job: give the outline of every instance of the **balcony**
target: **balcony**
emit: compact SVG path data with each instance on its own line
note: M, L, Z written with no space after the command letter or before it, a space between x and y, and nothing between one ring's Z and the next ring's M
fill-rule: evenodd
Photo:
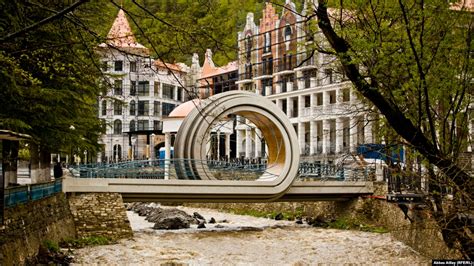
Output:
M239 73L239 77L237 82L236 80L236 84L243 84L252 82L253 74L253 72L251 71L249 72Z

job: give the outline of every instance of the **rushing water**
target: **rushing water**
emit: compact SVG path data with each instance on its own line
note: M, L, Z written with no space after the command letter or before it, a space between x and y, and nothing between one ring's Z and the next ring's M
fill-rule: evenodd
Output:
M180 207L190 214L197 211L208 220L213 216L218 224L206 224L207 229L199 229L195 226L189 229L164 231L150 229L154 224L144 221L144 217L128 212L135 238L128 240L122 240L118 244L92 247L75 250L76 263L84 264L155 265L163 264L218 265L296 265L333 264L350 263L384 265L388 264L399 265L428 264L429 260L421 256L402 243L393 239L389 234L381 234L346 230L324 229L295 224L294 222L282 221L223 213L212 210Z

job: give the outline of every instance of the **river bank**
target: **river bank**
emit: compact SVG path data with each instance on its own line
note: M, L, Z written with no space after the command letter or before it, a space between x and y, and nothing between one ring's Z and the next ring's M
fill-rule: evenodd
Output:
M177 207L189 213L198 212L208 220L212 217L218 222L214 224L206 223L206 228L198 230L195 224L190 229L172 230L153 230L153 223L148 223L145 219L132 212L127 212L134 234L133 239L121 240L117 244L102 246L88 247L74 251L75 263L80 264L135 264L146 265L171 263L178 264L205 265L312 265L318 263L338 264L342 263L387 264L428 264L430 260L420 255L404 244L394 239L388 234L382 234L348 230L324 229L311 227L307 225L299 225L289 221L279 221L242 215L238 215L199 208Z

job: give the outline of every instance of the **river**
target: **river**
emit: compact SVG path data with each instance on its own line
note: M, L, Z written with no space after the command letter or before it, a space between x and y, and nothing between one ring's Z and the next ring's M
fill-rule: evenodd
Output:
M127 211L134 234L133 239L119 241L117 244L100 246L88 247L74 251L75 263L87 265L95 264L120 265L182 265L302 265L355 263L360 264L386 265L429 264L430 260L420 255L404 244L394 239L390 235L349 230L326 229L310 227L306 225L299 225L289 221L277 221L269 219L223 213L214 210L180 207L179 208L189 213L198 212L208 220L214 216L217 224L206 224L206 229L197 229L195 225L191 229L173 230L152 230L153 224L147 222L136 214Z

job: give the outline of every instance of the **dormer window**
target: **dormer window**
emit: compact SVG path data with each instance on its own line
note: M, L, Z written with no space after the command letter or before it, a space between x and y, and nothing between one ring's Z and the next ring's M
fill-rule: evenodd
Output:
M252 42L252 40L250 36L247 36L246 39L246 56L247 62L250 62L251 58Z
M265 32L264 37L264 53L270 52L271 50L271 33L269 32Z
M289 25L288 24L285 28L284 33L285 38L284 36L286 42L290 41L292 32L291 26Z

